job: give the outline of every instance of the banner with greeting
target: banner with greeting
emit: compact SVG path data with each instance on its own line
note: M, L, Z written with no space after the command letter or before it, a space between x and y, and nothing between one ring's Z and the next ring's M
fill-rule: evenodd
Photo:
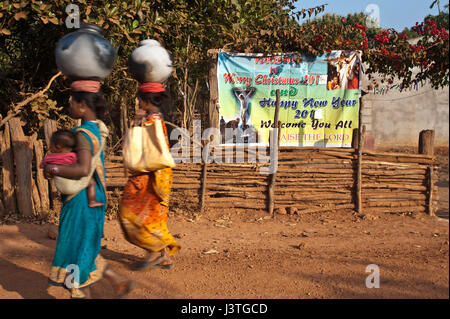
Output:
M358 128L358 121L361 69L361 53L357 51L333 51L322 56L304 56L297 58L293 55L264 56L260 54L230 53L219 51L217 72L219 96L218 102L221 144L250 144L269 145L269 131L275 127L274 120L276 101L276 90L280 89L280 99L279 122L281 126L280 135L280 146L351 147L353 129Z

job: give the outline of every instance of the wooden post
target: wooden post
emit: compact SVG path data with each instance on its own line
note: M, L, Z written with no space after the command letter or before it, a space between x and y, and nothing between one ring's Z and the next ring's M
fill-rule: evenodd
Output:
M354 130L353 128L352 143L352 147L353 149L357 149L358 148L359 136L359 128L355 128Z
M10 120L10 131L15 164L16 182L16 193L19 212L24 216L33 216L32 178L32 150L31 141L29 137L24 136L18 117Z
M209 90L209 94L208 119L210 128L219 128L219 111L217 107L218 97L219 99L218 91L217 68L218 49L210 49L206 52L209 59L209 73L208 78ZM207 171L208 163L205 161L203 161L202 171L202 175L201 204L201 212L203 212L205 205L205 198L207 182ZM210 145L216 145L221 142L213 137L213 140L210 140L208 144L206 145L207 149L205 151L209 158L211 150L209 148Z
M278 147L278 152L279 150L279 145L280 127L278 122L280 105L281 101L280 100L280 91L278 88L276 91L276 106L274 118L274 123L276 130L277 133L274 137L273 135L274 139L271 143L277 143ZM276 177L276 172L271 174L269 184L269 214L274 215L274 204L275 196L274 192Z
M33 142L34 151L35 155L36 177L36 184L39 192L41 205L41 209L45 212L49 210L50 206L49 197L49 184L47 179L45 179L43 169L40 169L39 166L42 161L43 157L43 145L42 140L35 139Z
M50 147L50 140L51 136L57 129L57 122L52 120L45 120L43 124L44 131L47 149L48 151ZM52 207L55 210L59 210L59 209L62 205L62 204L58 197L58 191L55 186L53 180L51 180L50 183L50 196Z
M33 171L32 162L31 164L32 174L31 178L32 186L31 193L32 191L33 207L33 212L39 214L40 214L41 210L42 210L41 201L39 193L36 182L33 176ZM37 139L37 133L35 132L29 139L30 146L31 152L31 158L33 162L33 154L34 144ZM38 166L36 166L36 176L39 170Z
M208 159L207 157L205 162L204 160L203 163L202 169L201 194L201 210L200 208L201 213L203 213L205 208L205 198L207 182L207 170L208 162L207 164ZM208 157L210 156L209 143L204 146L206 149L206 154L208 154Z
M6 211L1 198L0 199L0 217L1 217L6 214Z
M210 94L209 105L209 127L219 128L219 112L217 108L217 104L219 96L218 95L218 90L217 69L217 65L218 49L211 49L207 51L207 55L210 59L209 74L209 81L208 79L209 85Z
M419 135L419 144L418 148L419 150L419 154L422 154L432 156L434 155L434 142L435 130L422 130ZM433 183L434 185L433 176L433 167L429 166L427 170L428 175L427 192L427 210L429 215L435 216L433 205Z
M57 129L57 123L56 121L47 119L43 122L43 126L47 150L49 150L50 146L50 139L52 135Z
M433 167L431 166L429 166L427 170L428 176L428 186L427 184L428 192L427 204L428 210L428 214L431 216L435 216L435 214L433 204L433 183L434 185L433 176Z
M14 160L11 145L10 133L9 122L6 122L4 131L0 138L0 148L2 159L2 180L3 200L6 213L16 212L17 208L16 204L15 187Z
M362 128L361 147L363 151L366 147L366 126L364 125L362 125ZM359 133L358 135L358 141L359 139Z
M434 154L434 143L435 131L433 130L424 130L420 132L419 137L419 154L421 154L433 156Z
M127 103L125 96L122 96L121 102L120 113L120 121L121 137L123 137L128 129L128 117L127 110L128 112Z
M362 198L361 194L362 190L362 173L361 175L362 161L363 128L362 121L362 109L363 107L362 98L360 98L359 101L358 127L358 136L357 161L356 184L356 210L358 213L362 213Z
M40 214L42 210L41 201L39 195L38 189L35 181L32 177L31 179L32 185L32 191L31 189L32 194L33 204L33 212L40 215Z
M125 131L124 124L124 112L123 107L125 106L121 105L120 110L120 126L121 136L124 136ZM123 102L123 99L122 100Z

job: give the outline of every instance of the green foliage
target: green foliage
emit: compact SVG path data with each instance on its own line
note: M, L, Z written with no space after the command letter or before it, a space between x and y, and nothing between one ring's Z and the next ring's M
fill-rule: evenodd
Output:
M295 0L155 0L151 1L131 0L91 1L81 0L77 2L82 21L95 23L105 28L105 35L118 50L118 60L112 73L105 81L102 87L111 107L107 122L117 140L120 136L120 109L127 106L132 116L135 103L136 83L127 72L128 57L140 40L151 38L158 40L173 56L175 69L168 85L174 100L175 109L169 116L171 121L187 127L193 119L193 110L205 113L201 106L208 103L209 96L207 82L210 63L207 50L219 48L242 52L257 52L269 54L281 52L299 52L319 55L334 49L362 50L364 59L372 65L370 71L400 77L406 86L412 82L410 67L419 66L424 70L419 75L419 79L429 79L435 87L448 85L448 31L433 35L437 29L431 25L428 30L421 30L422 42L413 48L407 41L407 35L388 30L369 29L365 27L365 13L357 13L344 17L328 15L299 24L299 19L312 18L326 9L325 4L296 11ZM66 28L65 21L68 16L65 10L71 0L0 1L0 78L2 82L0 89L0 114L5 116L13 103L23 100L27 95L21 92L35 92L42 88L57 71L54 59L54 47L59 38L74 30ZM48 117L64 122L66 113L63 108L69 99L68 80L60 77L47 92L49 105L44 98L27 106L21 115L26 120L29 131L38 129L43 118Z
M447 12L443 11L442 11L437 15L433 15L431 14L426 16L423 21L430 20L434 20L438 28L442 27L448 30L449 28L449 13L447 9ZM419 34L413 31L412 30L412 29L404 27L406 28L402 31L407 35L407 39L413 39L419 37ZM448 4L444 7L448 9Z
M207 50L213 48L230 48L247 52L252 51L257 52L282 51L281 43L294 23L294 16L300 17L311 16L323 10L325 6L294 12L294 1L261 0L257 1L228 0L144 1L124 1L112 0L105 4L101 1L77 1L82 21L95 23L105 28L106 36L118 50L118 60L112 73L105 81L103 88L111 106L110 124L116 132L119 128L113 123L119 123L120 108L126 106L133 110L136 83L127 73L127 58L141 39L154 38L161 42L173 56L175 69L169 84L173 95L176 108L172 114L172 118L178 116L178 123L187 126L192 119L192 115L183 123L182 116L186 109L181 106L188 103L208 98L207 79L209 64ZM0 114L6 114L13 104L23 99L23 92L34 92L45 85L49 78L57 72L54 60L54 46L61 37L74 30L67 29L64 23L68 16L65 10L71 0L57 1L53 0L41 1L33 1L14 2L6 1L0 2L0 78L4 79L4 84L0 89ZM36 121L27 121L30 130L37 128L45 115L60 120L64 114L62 107L55 107L54 112L33 114L33 107L27 107L22 116ZM61 78L55 81L48 95L59 105L67 105L68 95L68 81ZM275 31L261 40L260 32L263 29Z
M406 34L408 40L417 38L418 37L420 36L417 33L406 27L405 27L402 32L402 33Z
M447 29L448 31L449 27L449 14L448 10L447 12L442 11L440 14L436 15L427 15L424 20L424 21L429 20L434 20L436 23L438 27L442 27Z

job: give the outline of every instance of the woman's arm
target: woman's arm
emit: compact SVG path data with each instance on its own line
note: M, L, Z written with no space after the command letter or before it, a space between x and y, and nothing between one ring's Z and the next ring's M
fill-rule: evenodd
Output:
M142 109L137 109L139 110L136 110L135 116L133 120L131 122L131 126L137 126L141 125L143 119L147 116L147 112L146 111Z
M79 179L90 174L92 155L90 151L86 149L82 149L77 151L78 163L71 165L54 165L50 164L46 165L44 169L44 173L46 178L51 178L54 176L60 176L65 178L74 179Z

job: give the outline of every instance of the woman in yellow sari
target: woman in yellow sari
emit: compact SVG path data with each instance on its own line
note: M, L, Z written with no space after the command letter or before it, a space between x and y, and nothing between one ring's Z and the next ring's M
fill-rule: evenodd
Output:
M119 220L126 239L133 244L146 250L147 254L143 261L137 265L136 269L156 268L169 269L174 266L170 257L179 251L180 247L167 228L168 203L172 184L172 171L170 167L149 173L142 173L130 176L124 188ZM158 83L142 83L137 94L139 102L139 107L132 125L140 124L141 120L150 125L156 120L164 121L160 112L170 107L170 98L162 84ZM168 143L167 129L163 121L163 129Z

